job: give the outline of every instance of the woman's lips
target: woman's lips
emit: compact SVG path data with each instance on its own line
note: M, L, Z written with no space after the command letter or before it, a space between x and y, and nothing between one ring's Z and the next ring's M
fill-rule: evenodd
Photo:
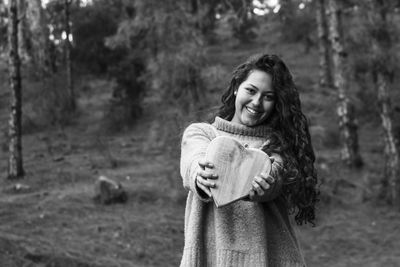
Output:
M262 112L246 106L247 107L245 107L247 111L251 114L256 115L262 114Z

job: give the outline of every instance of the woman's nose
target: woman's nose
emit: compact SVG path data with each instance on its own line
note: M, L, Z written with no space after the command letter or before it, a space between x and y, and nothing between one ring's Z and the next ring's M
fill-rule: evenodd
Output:
M255 106L260 106L261 104L261 99L262 99L261 95L254 95L252 99L252 104Z

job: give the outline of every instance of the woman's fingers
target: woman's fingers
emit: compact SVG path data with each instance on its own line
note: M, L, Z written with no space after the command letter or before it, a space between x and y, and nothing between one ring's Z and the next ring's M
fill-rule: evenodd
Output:
M261 196L264 195L264 189L255 181L252 182L252 186L253 190L257 193L257 195Z
M218 175L217 174L211 173L207 171L203 170L199 170L198 172L198 176L199 175L204 178L209 179L217 179L218 177Z
M270 187L270 186L267 182L266 180L259 176L256 176L254 180L261 188L264 191L269 189Z
M260 176L262 178L270 184L273 184L275 181L275 179L271 176L265 173L261 173Z
M250 190L249 197L249 199L252 200L254 200L255 194L256 194L253 188Z
M207 161L203 159L204 160L199 160L198 163L201 168L204 169L207 167L208 168L213 168L214 166L212 163Z
M200 175L198 175L196 179L197 179L197 183L201 183L200 184L209 188L214 188L216 186L214 182L210 181L209 181Z
M258 176L256 176L252 184L253 189L256 191L259 196L260 196L264 195L265 191L269 189L270 187L270 186L262 177Z
M275 181L275 179L267 174L266 173L262 173L259 175L255 176L254 180L252 184L252 190L250 193L250 198L254 197L252 195L252 194L256 194L260 196L262 196L264 195L266 190L270 189L273 184Z
M199 180L197 180L196 183L199 188L210 197L211 197L211 193L210 189L199 182Z
M266 179L266 181L270 184L271 184L275 183L275 179L271 176L268 176Z

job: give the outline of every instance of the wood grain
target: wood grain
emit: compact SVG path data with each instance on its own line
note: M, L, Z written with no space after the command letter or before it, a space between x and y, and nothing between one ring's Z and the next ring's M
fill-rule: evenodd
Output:
M218 173L218 179L215 179L216 187L211 189L212 196L217 207L221 207L244 198L248 196L252 186L252 182L255 176L263 172L269 173L271 169L271 162L269 157L266 153L259 149L251 148L246 148L237 140L233 138L225 136L219 136L212 140L207 149L206 156L206 160L214 164L213 172Z

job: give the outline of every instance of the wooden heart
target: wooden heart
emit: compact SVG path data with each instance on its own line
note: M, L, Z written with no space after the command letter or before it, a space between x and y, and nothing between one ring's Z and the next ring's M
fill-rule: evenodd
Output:
M212 171L219 175L215 181L216 187L211 189L212 196L217 207L221 207L244 198L248 196L252 187L252 182L255 176L262 172L269 173L271 170L271 162L269 157L266 153L259 149L253 148L246 148L237 140L233 138L225 136L219 136L212 140L207 149L205 159L215 165Z

